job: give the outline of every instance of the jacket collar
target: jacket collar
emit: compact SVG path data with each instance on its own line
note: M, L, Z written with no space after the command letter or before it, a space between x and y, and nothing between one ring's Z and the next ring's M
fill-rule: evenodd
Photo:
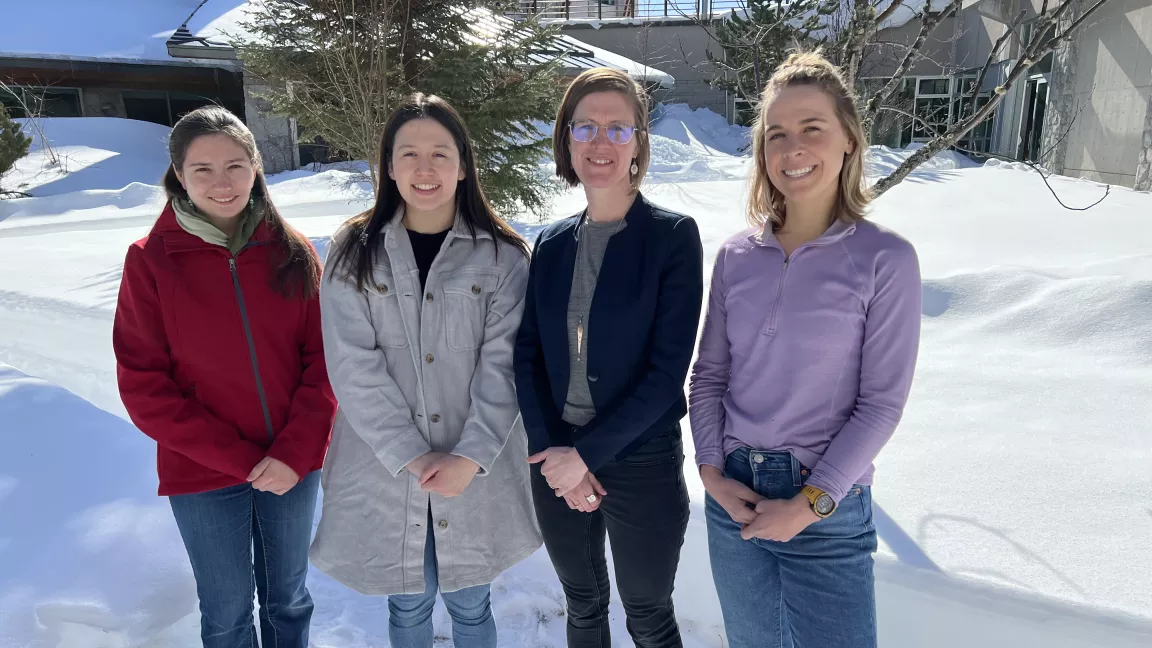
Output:
M838 219L819 237L799 247L829 245L840 241L855 232L857 223L847 221L843 219ZM760 229L752 233L748 236L756 245L764 247L772 247L783 250L773 231L770 220Z
M652 213L652 206L643 195L641 192L637 191L634 199L624 218L626 225L625 229L632 229L646 221L646 217ZM579 229L587 219L587 207L576 215L573 230L574 237L579 235Z
M189 233L180 226L170 201L165 204L164 209L150 232L150 236L158 236L163 240L165 251L169 254L192 251L213 250L228 254L228 249L207 242ZM248 246L266 243L272 240L273 236L269 225L266 220L262 220L258 225L249 240Z
M403 218L405 213L405 208L402 203L397 209L392 219L384 225L383 230L386 240L390 237L395 237L404 232ZM461 238L472 239L472 233L467 222L458 208L454 223L449 232L448 239ZM491 234L481 228L476 228L475 233L477 239L493 240Z

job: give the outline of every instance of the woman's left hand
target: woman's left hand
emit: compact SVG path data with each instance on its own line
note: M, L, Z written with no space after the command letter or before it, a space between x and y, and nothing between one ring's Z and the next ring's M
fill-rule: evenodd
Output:
M446 497L454 497L463 493L480 469L479 465L469 459L454 454L445 454L436 459L425 468L419 482L423 490L436 493Z
M300 479L296 472L281 461L270 457L266 457L253 468L247 479L254 489L279 495L283 495L298 483Z
M782 542L788 542L809 526L821 519L812 510L808 499L801 494L791 499L783 500L763 500L758 503L755 509L757 516L754 521L742 527L741 537L746 540L757 538Z
M551 488L555 490L558 497L562 497L581 483L585 476L589 471L586 465L574 447L552 447L527 458L530 464L543 462L541 472Z

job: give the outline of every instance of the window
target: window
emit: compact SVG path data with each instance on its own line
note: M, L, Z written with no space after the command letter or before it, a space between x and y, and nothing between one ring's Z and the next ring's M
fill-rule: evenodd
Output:
M753 122L757 115L756 107L753 103L746 99L741 97L734 98L734 116L733 123L742 126L750 126Z
M913 113L920 118L911 124L911 140L916 141L924 141L932 138L944 131L951 120L951 93L952 79L948 77L937 77L933 78L921 78L916 81L915 103Z
M175 92L123 91L122 94L127 118L171 126L184 115L200 107L214 103L211 99L197 95Z
M957 123L970 117L982 108L990 101L991 95L990 89L982 91L977 95L974 106L971 98L977 79L977 74L968 73L956 78L955 92L952 104L952 123ZM958 147L976 152L985 153L991 151L995 113L994 113L977 125L967 134L957 142ZM984 87L989 87L989 80L997 79L995 69L985 77Z
M27 117L29 111L34 115L44 117L79 117L83 115L80 90L73 88L41 87L12 87L10 92L0 91L0 104L4 105L10 117L18 118Z
M14 118L22 118L27 116L21 103L21 99L14 94L4 90L0 90L0 105L3 105L9 117ZM20 89L16 89L18 93Z
M950 91L950 78L930 78L920 80L918 86L918 95L947 95Z
M1020 47L1021 55L1023 54L1023 49L1032 39L1035 34L1038 19L1032 19L1021 26L1021 43ZM1047 74L1052 71L1053 53L1049 52L1038 62L1032 66L1029 72L1039 74ZM1044 35L1045 38L1052 38L1055 34L1055 24L1049 26Z
M973 114L970 97L977 78L976 73L969 71L955 77L916 77L904 78L899 89L885 104L902 112L914 114L917 120L893 111L882 111L873 122L870 142L898 148L906 147L913 142L926 142L946 131L949 126ZM990 150L994 129L994 114L980 124L958 143L961 147L983 152ZM863 96L870 96L888 82L887 78L860 79ZM987 104L991 93L985 90L976 100L976 111Z

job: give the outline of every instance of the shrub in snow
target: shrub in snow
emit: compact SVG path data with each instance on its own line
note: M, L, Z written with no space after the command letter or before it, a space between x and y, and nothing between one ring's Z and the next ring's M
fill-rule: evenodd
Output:
M23 134L21 126L10 118L5 108L0 104L0 177L12 168L16 161L28 154L32 139Z

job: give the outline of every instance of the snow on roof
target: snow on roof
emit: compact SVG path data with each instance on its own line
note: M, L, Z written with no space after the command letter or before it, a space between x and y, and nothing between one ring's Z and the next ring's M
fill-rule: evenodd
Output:
M529 57L537 63L546 61L559 54L562 59L562 65L569 70L579 70L606 67L621 69L638 81L654 82L665 88L671 88L675 82L673 77L667 73L640 63L629 58L589 44L562 33L552 42L548 52L533 52ZM468 11L477 42L502 38L514 37L516 21L494 13L487 9L475 8Z
M57 58L77 60L117 60L130 63L197 64L220 66L219 54L211 56L212 60L197 61L197 50L204 49L204 60L209 58L208 50L231 51L230 38L243 33L241 25L250 0L99 0L41 0L19 3L5 10L5 20L0 23L0 57L29 58ZM558 45L567 52L564 63L569 70L604 66L622 69L638 80L655 82L670 88L675 80L667 73L566 36L559 36ZM486 10L474 9L470 13L484 12L473 24L481 36L497 36L514 28L514 21ZM181 48L182 56L176 57L169 53L168 41L186 19L188 33L181 40L193 39ZM50 14L52 28L37 29L28 27L42 25ZM554 54L541 53L532 57L538 60Z
M117 60L130 63L172 63L189 60L170 57L166 45L167 41L186 19L195 12L188 24L190 34L224 45L222 31L237 32L247 1L242 0L33 0L24 2L5 3L4 20L0 21L0 56L19 58L45 58Z

